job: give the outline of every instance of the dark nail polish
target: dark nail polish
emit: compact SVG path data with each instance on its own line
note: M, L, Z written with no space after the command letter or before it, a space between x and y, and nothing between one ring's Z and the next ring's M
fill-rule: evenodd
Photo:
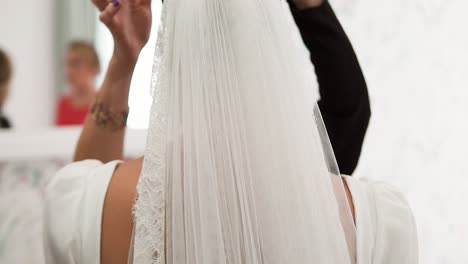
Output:
M116 7L120 5L120 4L119 0L113 0L113 4L115 8Z

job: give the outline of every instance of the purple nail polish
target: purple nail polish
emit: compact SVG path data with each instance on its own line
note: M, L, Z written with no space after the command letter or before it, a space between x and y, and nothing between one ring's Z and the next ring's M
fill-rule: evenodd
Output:
M115 7L119 6L120 3L119 0L113 0L113 6Z

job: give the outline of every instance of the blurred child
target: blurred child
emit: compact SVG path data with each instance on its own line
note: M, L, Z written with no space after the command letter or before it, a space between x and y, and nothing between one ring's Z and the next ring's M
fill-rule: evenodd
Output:
M96 90L96 79L100 69L100 64L96 50L91 44L81 41L75 41L69 44L65 60L65 78L70 90L67 94L61 97L58 102L58 106L56 118L56 125L60 126L75 125L83 124L92 102L95 96Z

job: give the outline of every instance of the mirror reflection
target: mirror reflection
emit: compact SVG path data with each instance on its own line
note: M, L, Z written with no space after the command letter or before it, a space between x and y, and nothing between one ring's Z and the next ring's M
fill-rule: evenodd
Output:
M42 4L31 3L30 10L21 10L20 6L9 2L2 10L2 23L0 30L5 33L0 44L3 56L2 63L2 78L10 78L8 88L2 88L2 116L5 121L9 119L10 126L16 130L25 130L33 128L39 128L71 126L82 124L90 104L102 81L113 50L112 37L106 27L98 22L98 15L90 1L54 1L50 0ZM133 80L129 103L132 110L128 122L129 128L147 128L151 99L149 98L154 49L160 13L161 3L156 0L153 4L154 21L151 38L140 57ZM21 19L16 15L22 12L28 13ZM10 28L10 24L15 24L15 31ZM7 68L12 70L7 77ZM30 77L20 78L25 75Z

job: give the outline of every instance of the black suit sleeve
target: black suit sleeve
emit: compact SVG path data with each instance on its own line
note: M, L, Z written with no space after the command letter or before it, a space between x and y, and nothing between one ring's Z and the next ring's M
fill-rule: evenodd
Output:
M322 113L341 173L351 175L357 166L370 118L370 105L366 83L360 66L352 46L348 38L329 3L325 1L321 6L303 10L297 10L291 5L292 12L302 36L304 42L310 52L311 60L315 67L321 97L319 104Z

